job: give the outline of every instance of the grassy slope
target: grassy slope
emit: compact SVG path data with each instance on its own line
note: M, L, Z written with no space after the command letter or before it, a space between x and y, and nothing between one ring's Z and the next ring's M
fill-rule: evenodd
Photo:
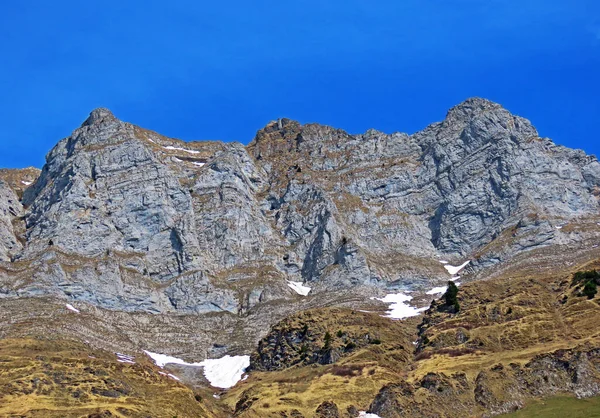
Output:
M210 410L217 411L210 393L196 392L168 377L160 374L158 369L143 357L134 365L118 363L114 354L93 349L82 343L62 340L6 339L0 341L0 416L55 417L92 417L96 415L104 417L216 417Z
M594 346L600 346L600 327L595 319L600 315L600 306L597 299L591 300L577 295L578 291L571 287L572 272L552 277L533 277L507 278L472 283L461 288L459 295L461 314L454 316L441 314L425 333L430 341L423 352L432 356L417 362L413 376L417 378L429 372L465 372L472 375L495 364L513 362L523 364L536 355L578 346L588 343ZM448 349L469 351L473 353L454 357L436 354ZM600 264L595 262L572 270L599 268ZM461 333L468 339L464 342L456 337Z
M412 344L419 318L395 323L384 317L381 323L370 318L378 314L364 314L357 323L364 322L370 330L382 333L382 346L367 347L341 360L338 365L365 365L364 369L356 376L336 376L333 366L294 367L281 371L265 373L253 373L249 379L228 393L223 400L233 409L237 401L243 398L256 399L242 415L246 417L268 417L296 409L306 416L311 416L320 402L333 400L342 412L351 405L363 410L367 408L380 387L388 383L403 380L416 383L428 373L443 373L449 376L455 373L464 373L472 383L479 372L500 364L507 366L511 363L525 364L537 355L561 349L585 346L600 346L600 330L596 319L600 313L597 301L579 297L571 285L572 270L545 277L535 276L510 277L473 283L461 287L459 297L462 309L459 316L431 313L435 323L425 332L431 342L425 348L423 357L417 357ZM332 314L328 311L315 311L313 315L320 315L333 336L339 326L335 322L347 321L348 316ZM389 354L396 351L408 356L408 361L389 361ZM584 268L598 268L597 263L572 267L573 271ZM435 411L445 414L445 405L439 404ZM466 341L456 338L459 333L466 335Z
M241 383L227 393L223 400L233 410L238 400L246 397L250 406L239 416L246 417L261 417L280 416L282 412L296 409L305 416L313 416L315 410L323 401L334 400L342 412L352 405L365 411L383 384L393 382L406 373L407 363L411 360L416 326L418 319L414 318L407 321L393 321L380 315L337 308L304 312L289 322L289 326L301 328L301 324L308 323L311 329L318 323L321 336L327 331L333 336L332 346L336 347L338 330L356 335L370 333L382 342L379 344L370 344L353 352L332 365L321 365L295 366L284 370L271 372L253 372L247 380Z
M585 399L578 399L571 397L562 396L548 399L534 403L526 407L522 410L502 416L506 418L596 418L600 417L600 397Z

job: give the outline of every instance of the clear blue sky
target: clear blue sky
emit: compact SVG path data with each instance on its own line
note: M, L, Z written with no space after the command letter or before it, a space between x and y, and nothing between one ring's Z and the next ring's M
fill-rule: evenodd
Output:
M513 112L531 119L543 136L551 137L558 143L600 154L600 4L598 0L417 0L190 1L124 0L85 1L77 0L3 1L0 23L0 167L42 166L47 150L77 127L94 107L108 107L120 118L183 140L221 139L249 142L257 130L276 117L288 117L304 122L321 122L356 133L372 128L412 133L444 117L448 108L473 95L496 100Z

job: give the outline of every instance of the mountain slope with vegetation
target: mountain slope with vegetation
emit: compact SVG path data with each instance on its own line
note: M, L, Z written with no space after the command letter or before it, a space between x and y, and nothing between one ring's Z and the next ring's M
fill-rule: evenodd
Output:
M49 152L43 169L0 170L0 416L62 416L353 417L366 410L385 418L401 416L489 416L513 411L545 398L567 395L590 398L600 392L597 287L600 283L600 164L595 157L557 145L539 135L530 122L489 101L473 97L451 109L444 120L411 135L370 130L357 136L331 127L280 119L267 124L247 146L236 143L180 141L119 120L107 109L95 109L84 123ZM212 387L203 360L220 358L247 356L251 365L233 388ZM177 359L159 369L145 351Z

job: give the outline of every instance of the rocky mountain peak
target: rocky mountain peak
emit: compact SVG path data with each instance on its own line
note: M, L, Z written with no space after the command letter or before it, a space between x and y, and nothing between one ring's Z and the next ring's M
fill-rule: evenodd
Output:
M471 117L476 114L487 111L494 110L504 109L501 105L497 103L487 99L478 97L473 97L467 99L461 103L453 107L448 111L448 115L453 114L462 114L467 117Z
M482 118L487 118L494 121L502 120L507 121L515 116L499 104L483 98L474 97L470 98L459 104L451 108L447 113L446 117L442 124L447 127L461 127L466 124L470 124Z
M258 131L254 140L248 145L248 149L255 158L260 159L278 154L286 153L295 149L301 132L304 128L299 122L285 118L282 118L271 122L262 129Z
M506 144L515 143L525 143L539 138L538 132L529 120L513 114L499 104L482 98L471 98L450 109L442 123L432 125L423 132L427 134L429 128L437 131L437 140L442 140L443 146L456 146L461 147L465 146L472 151L476 148L486 144L500 142Z
M84 122L81 126L88 126L101 123L107 121L114 121L118 119L114 115L109 109L100 107L95 109L91 112L89 116Z

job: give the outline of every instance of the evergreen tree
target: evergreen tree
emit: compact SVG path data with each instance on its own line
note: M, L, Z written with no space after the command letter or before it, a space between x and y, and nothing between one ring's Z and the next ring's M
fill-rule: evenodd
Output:
M444 294L445 304L449 307L454 307L455 311L455 312L459 312L460 306L457 299L458 289L456 285L453 281L449 281L448 283L448 287L446 293Z

